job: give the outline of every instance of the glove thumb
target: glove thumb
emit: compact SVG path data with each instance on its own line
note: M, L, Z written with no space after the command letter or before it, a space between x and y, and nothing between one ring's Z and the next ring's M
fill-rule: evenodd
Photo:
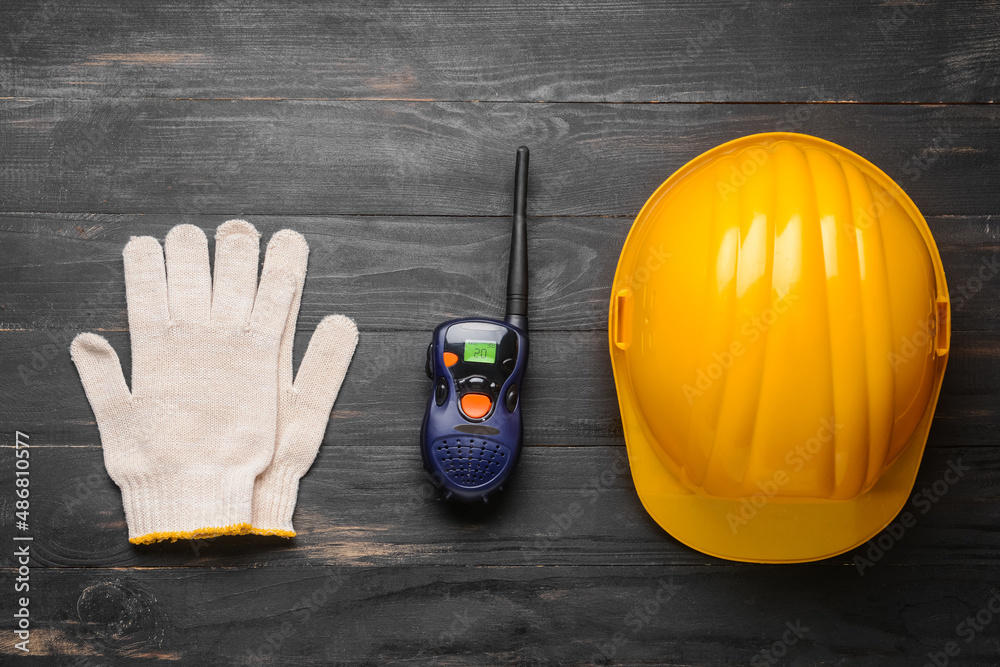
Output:
M117 354L105 338L92 333L82 333L75 337L70 347L71 356L79 373L85 392L93 410L99 426L114 419L126 410L131 400L131 395L125 380Z

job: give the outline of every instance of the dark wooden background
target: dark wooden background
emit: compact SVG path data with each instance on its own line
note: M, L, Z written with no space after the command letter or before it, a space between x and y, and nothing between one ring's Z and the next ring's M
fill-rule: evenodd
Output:
M364 2L33 0L0 4L0 497L3 580L0 584L0 656L13 665L13 431L28 432L32 448L32 654L21 662L86 666L164 661L188 664L817 664L922 665L955 643L951 664L1000 665L1000 618L958 626L985 607L1000 585L1000 225L1000 112L1000 2L633 2L627 1ZM871 159L904 187L927 217L942 254L953 301L952 356L915 491L934 488L952 462L970 469L906 530L881 537L885 552L865 548L814 565L756 566L719 561L677 544L644 513L631 484L608 357L604 319L615 264L632 219L653 189L687 160L727 139L767 130L795 130L834 140ZM66 349L79 331L102 331L129 365L121 249L132 234L163 235L183 221L208 229L236 215L246 217L266 234L287 226L305 233L313 251L299 328L300 350L321 316L338 311L357 319L362 339L315 465L301 485L294 542L233 538L138 548L128 545L119 492L104 471L97 427ZM532 148L530 199L532 358L524 391L527 447L514 487L486 510L435 502L419 465L418 430L429 387L422 365L429 329L446 317L501 314L514 149L523 142Z

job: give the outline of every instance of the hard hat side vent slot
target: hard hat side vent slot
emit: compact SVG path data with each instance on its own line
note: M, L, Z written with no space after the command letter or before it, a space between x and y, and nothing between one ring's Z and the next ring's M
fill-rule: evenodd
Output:
M617 293L615 300L611 325L612 327L612 334L615 345L620 349L625 350L630 346L632 332L631 311L631 291L625 288Z
M937 356L943 356L947 354L950 348L950 313L949 302L945 300L941 300L936 302L936 339L935 346Z

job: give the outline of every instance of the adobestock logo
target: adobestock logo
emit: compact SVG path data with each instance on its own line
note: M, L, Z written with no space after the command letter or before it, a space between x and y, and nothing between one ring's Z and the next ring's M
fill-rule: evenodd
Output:
M956 294L952 297L952 311L961 311L969 301L975 297L985 286L995 278L1000 270L1000 253L995 253L987 259L982 260L978 269L975 274L966 279L964 283L953 285L950 290Z
M739 513L728 513L726 517L727 522L734 535L760 513L779 491L791 481L789 471L798 472L822 450L824 443L829 443L837 432L843 428L843 424L838 423L831 417L822 419L816 434L792 449L785 456L785 462L790 468L775 470L770 479L755 482L759 491L748 497L741 498Z
M810 632L810 628L802 624L801 620L797 619L794 623L786 620L785 627L787 628L780 639L767 648L762 650L751 659L750 664L754 667L764 667L777 664L788 652L790 648L794 646Z
M973 615L968 616L955 626L955 634L963 640L965 644L969 644L992 623L996 615L1000 614L1000 592L993 588L991 595L980 609ZM928 660L923 667L946 667L951 663L951 659L957 657L961 653L962 647L955 641L949 641L939 650L926 653Z
M874 197L868 205L855 207L853 220L849 222L845 219L839 227L844 233L848 241L857 244L857 230L865 231L873 227L879 217L883 215L888 207L896 205L896 201L889 192L881 188L872 188L871 193Z
M876 21L877 26L884 39L888 39L897 31L911 20L915 16L926 8L925 3L909 2L891 4L892 9L882 16Z
M719 194L724 202L746 184L747 180L755 174L769 159L770 153L762 147L755 147L745 151L746 157L737 165L732 165L727 179L718 181L716 185Z
M592 664L605 664L614 660L620 648L631 638L639 635L642 630L654 620L678 594L682 590L681 586L674 583L672 578L668 579L660 578L645 600L635 605L622 619L622 628L609 638L597 643L597 652L593 655L591 660Z
M915 331L909 336L901 336L902 344L899 348L899 352L891 351L887 353L887 359L893 370L897 372L901 367L911 360L919 353L925 352L929 343L936 339L936 319L917 321Z
M942 127L937 130L929 145L903 162L901 169L909 176L911 181L915 181L919 179L945 154L946 150L956 143L961 136L952 131L950 127Z
M867 542L865 551L861 554L854 556L853 561L860 576L865 576L866 570L873 567L897 544L902 540L908 530L917 524L918 515L908 509L901 512L894 521L890 524L876 537ZM912 494L910 504L921 515L927 514L972 468L961 463L961 458L947 461L947 468L940 477L931 484Z
M682 391L689 405L693 405L695 399L704 395L733 365L737 359L744 355L749 347L758 342L773 324L800 298L796 295L788 291L776 300L758 316L751 317L740 329L741 339L733 340L725 350L712 353L712 362L696 371L694 384L686 384L682 386Z
M550 512L551 521L546 529L536 536L532 546L521 552L526 562L534 562L534 559L553 548L557 541L569 534L577 523L586 515L588 507L595 506L600 498L615 486L619 479L627 476L630 471L629 461L625 456L616 455L613 461L598 474L593 476L577 491L580 501L573 501L566 505L561 512Z
M727 175L716 182L717 191L723 202L728 201L729 197L737 193L760 168L772 158L773 153L761 146L756 146L745 151L737 163L731 166ZM792 133L800 131L812 117L820 105L811 102L823 102L837 98L834 94L822 87L814 87L809 90L805 101L788 104L789 109L774 126L774 131L779 132Z
M704 23L702 30L687 39L683 50L673 56L671 64L683 71L704 55L705 50L718 40L724 36L730 26L737 22L738 14L731 9L727 8L721 11L715 19ZM737 7L741 13L752 7L753 3L749 1L745 1Z
M653 273L657 272L663 267L667 260L671 258L672 254L664 250L663 246L661 245L655 248L650 248L644 260L641 265L633 269L631 273L626 279L623 284L619 283L619 285L616 289L628 288L633 290L647 283Z

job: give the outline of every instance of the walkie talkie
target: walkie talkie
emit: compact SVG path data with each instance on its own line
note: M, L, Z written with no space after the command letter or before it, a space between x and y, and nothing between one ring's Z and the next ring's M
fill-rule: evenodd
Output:
M516 155L513 224L509 262L506 315L504 321L482 318L454 319L437 326L427 350L426 372L433 382L433 390L423 422L421 443L423 463L434 484L443 491L443 497L466 501L486 501L493 492L500 490L519 460L523 434L520 390L528 360L526 204L529 149L521 145Z

